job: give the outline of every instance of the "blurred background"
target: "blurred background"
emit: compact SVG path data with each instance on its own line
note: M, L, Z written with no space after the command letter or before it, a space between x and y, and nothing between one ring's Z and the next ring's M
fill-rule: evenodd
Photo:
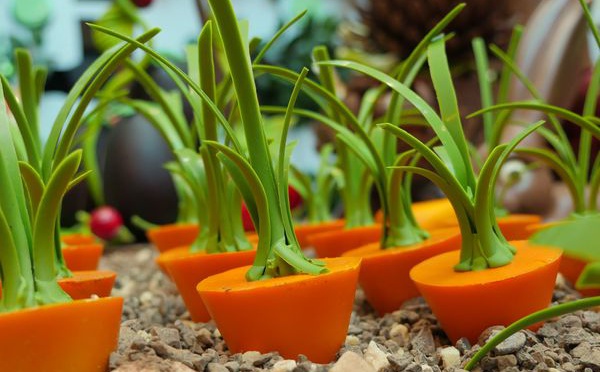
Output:
M13 50L23 46L32 52L35 63L47 66L49 73L41 108L42 132L45 136L68 91L84 69L104 50L113 45L114 39L92 34L85 22L95 22L135 36L148 27L160 27L163 31L153 40L153 47L183 66L185 45L195 41L203 21L209 17L207 5L200 0L2 0L0 4L0 73L14 78ZM311 50L315 45L326 44L332 56L357 60L388 71L406 56L430 28L460 1L445 0L327 0L236 0L234 5L240 17L249 21L249 36L267 40L277 29L300 11L308 9L307 16L281 39L267 55L266 63L283 65L296 70L311 64ZM103 197L95 200L84 184L68 197L64 212L64 224L74 224L75 211L89 209L101 202L118 207L126 221L134 214L155 223L168 223L176 217L176 198L171 179L162 165L172 157L160 136L144 119L125 107L115 107L104 120L97 142L98 179ZM468 114L480 107L479 92L471 49L471 38L479 36L504 48L514 25L527 23L535 9L542 3L566 3L572 0L532 0L508 1L466 0L468 6L450 27L455 34L447 46L463 114ZM540 34L530 54L536 57L544 53L560 61L568 54L576 60L558 68L549 80L570 80L570 86L552 85L543 92L566 108L578 104L578 92L590 65L585 35L573 31L575 40L583 40L580 46L568 44L560 49L549 48L542 39L549 36ZM317 123L300 123L291 134L291 139L301 139L291 159L303 172L314 173L319 161L316 149L322 144L331 140L331 134ZM341 75L339 92L351 107L357 108L362 95L374 83L364 77ZM266 79L259 79L258 88L262 104L286 104L290 87ZM434 98L427 79L417 79L414 89L433 102ZM465 121L466 131L476 144L480 138L480 124L475 121ZM438 191L424 183L415 196L416 200L439 196ZM154 79L167 88L173 83L160 70L150 66ZM528 211L540 207L521 194L526 203L516 203L513 209ZM142 99L145 93L138 87L132 86L129 94ZM538 24L557 16L547 9ZM414 128L414 133L425 137L430 134L422 128ZM380 109L384 111L386 102L383 98ZM309 101L298 104L310 106ZM495 60L491 65L500 68Z

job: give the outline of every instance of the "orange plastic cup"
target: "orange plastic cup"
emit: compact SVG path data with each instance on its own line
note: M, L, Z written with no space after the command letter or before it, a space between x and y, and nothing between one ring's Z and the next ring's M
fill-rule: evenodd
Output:
M345 340L349 323L359 271L360 259L353 257L323 259L327 265L329 272L321 275L294 275L250 282L246 281L245 275L249 267L242 267L209 277L198 284L197 289L232 353L255 350L265 353L277 350L284 358L294 359L302 353L315 363L330 363Z
M122 298L114 297L89 300L82 300L69 303L42 306L24 310L0 314L0 327L2 335L0 339L0 371L39 372L105 372L108 368L109 355L117 346L123 302Z
M96 270L98 268L99 262L103 252L103 245L99 243L93 243L89 244L69 245L62 248L62 252L67 268L72 271Z
M204 252L190 253L188 247L177 248L160 256L161 262L176 285L183 299L193 321L198 322L208 322L211 318L196 289L197 284L204 279L212 275L218 274L231 269L252 264L256 254L256 250L222 253L214 253L208 254Z
M333 257L339 257L345 252L379 240L383 231L380 224L332 231L309 235L308 238L308 244L314 248L317 256L322 258Z
M540 224L542 220L540 215L526 214L511 214L505 217L501 217L497 219L498 225L505 238L510 241L515 240L524 240L529 239L533 232L532 227Z
M196 238L200 230L199 225L190 223L188 224L169 224L150 229L146 232L148 240L162 253L174 248L185 246L190 246Z
M61 236L61 241L63 244L70 245L79 245L86 244L84 245L96 243L96 239L93 235L77 233L74 233L70 234L66 234Z
M90 271L73 271L73 277L60 279L58 283L65 292L71 296L74 300L87 299L91 298L94 294L100 297L106 297L110 296L116 277L116 272L105 270L101 271L95 270Z
M339 230L343 229L345 221L342 219L336 220L318 223L312 223L298 224L294 226L295 233L299 243L302 248L310 246L308 238L311 235L317 234L325 232Z
M421 295L409 275L410 270L417 264L431 257L447 252L460 249L461 239L459 230L455 228L448 229L433 230L429 239L413 246L381 249L379 242L371 244L345 252L343 257L358 257L362 258L359 281L367 300L380 315L392 312L400 308L403 302L414 297Z
M472 343L476 342L481 332L493 325L508 325L529 314L547 307L551 301L557 273L559 268L562 251L556 248L530 245L527 241L512 241L512 245L517 248L517 252L510 264L501 267L479 271L455 272L452 267L459 262L459 251L445 253L422 262L411 270L410 275L453 344L461 337L466 337Z

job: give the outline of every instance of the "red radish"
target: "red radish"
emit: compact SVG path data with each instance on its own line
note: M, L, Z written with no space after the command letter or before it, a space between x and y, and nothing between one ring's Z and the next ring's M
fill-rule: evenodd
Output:
M144 8L152 4L152 0L133 0L133 2L137 7Z
M291 186L288 186L288 192L290 204L290 208L293 210L293 209L302 204L302 197L298 192L298 191Z
M108 206L103 206L96 209L91 213L90 226L91 231L97 236L105 240L111 240L116 236L123 225L123 220L119 212L115 208Z
M255 231L255 228L252 219L248 210L245 203L242 203L242 216L243 226L245 231Z

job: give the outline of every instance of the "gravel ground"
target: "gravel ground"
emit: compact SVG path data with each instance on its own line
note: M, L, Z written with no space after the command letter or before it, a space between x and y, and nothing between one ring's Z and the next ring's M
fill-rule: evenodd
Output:
M155 251L151 246L139 245L109 250L101 262L101 268L118 271L118 278L113 294L125 298L118 350L110 356L110 370L122 372L178 371L237 372L263 371L282 372L317 372L322 371L345 372L405 371L412 372L447 371L464 371L460 368L480 346L461 339L453 346L446 337L428 307L420 297L408 302L398 311L379 318L364 300L361 290L357 291L354 308L345 344L340 350L335 361L327 365L315 364L302 356L295 360L284 359L276 353L263 354L252 351L241 354L231 354L213 323L193 323L175 287L158 269L154 263ZM545 323L537 332L521 331L504 342L480 362L475 371L548 371L585 372L600 371L600 314L593 311L580 311ZM579 294L558 276L553 301L564 302L578 298ZM481 333L480 344L497 331L498 327L493 327Z

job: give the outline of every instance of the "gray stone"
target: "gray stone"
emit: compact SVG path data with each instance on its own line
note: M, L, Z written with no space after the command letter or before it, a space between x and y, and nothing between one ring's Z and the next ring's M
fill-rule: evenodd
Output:
M289 372L293 371L297 364L296 361L288 359L284 359L279 361L274 364L270 372Z
M392 316L395 321L399 323L405 323L412 324L416 322L421 318L417 312L409 310L401 309L402 310L393 311Z
M420 351L426 354L433 354L435 351L435 344L431 330L429 327L422 327L416 334L412 335L410 342L412 348Z
M391 366L395 368L395 370L399 370L401 371L406 369L412 361L410 354L404 354L395 353L397 354L393 354L387 355L387 358L390 363Z
M517 366L517 359L515 355L501 355L496 357L497 368L502 371L503 371L508 368L511 367Z
M330 370L330 372L377 372L372 365L367 362L364 358L357 354L353 352L345 352L338 360L333 366Z
M177 329L164 327L157 327L155 326L150 329L150 334L157 337L162 341L168 345L177 348L181 348L181 344L179 332Z
M596 348L595 348L591 350L591 352L584 355L580 357L580 361L583 365L596 371L600 370L600 350Z
M181 350L170 346L160 341L154 341L150 343L150 347L155 351L157 355L166 358L174 360L180 362L188 367L203 370L209 362L202 356L195 354L190 351L185 349Z
M213 363L209 363L206 368L206 372L229 372L229 369L222 365L221 364L212 362Z
M119 335L118 349L119 353L123 353L126 349L128 349L133 342L136 337L137 333L134 329L125 326L121 326L120 330Z
M252 365L256 367L262 367L269 361L270 361L273 355L272 353L267 353L269 354L262 354L252 362Z
M557 321L557 326L560 328L571 328L575 327L580 328L582 327L582 322L581 318L575 315L566 315L562 317Z
M522 332L517 332L509 337L494 348L495 355L502 355L511 354L516 352L521 349L525 345L526 341L526 335Z
M574 357L576 358L580 358L592 352L591 345L587 342L582 342L582 343L578 345L578 346L571 350L570 354Z
M240 364L238 362L234 361L231 361L224 363L224 365L228 370L230 372L238 372L240 368Z
M212 336L211 332L208 329L204 328L200 328L196 333L196 340L201 343L204 347L211 347L215 344L214 343L211 336Z
M555 325L551 323L545 323L538 331L538 335L542 336L543 337L556 337L559 333L559 332Z
M242 354L241 360L243 364L249 364L251 365L263 355L260 352L256 351L247 351Z
M471 349L471 345L468 339L467 339L463 337L458 340L457 341L455 346L456 346L460 353L464 355L467 351Z
M196 335L192 328L185 322L180 320L176 320L174 324L177 328L179 331L180 336L186 346L190 348L196 344Z

